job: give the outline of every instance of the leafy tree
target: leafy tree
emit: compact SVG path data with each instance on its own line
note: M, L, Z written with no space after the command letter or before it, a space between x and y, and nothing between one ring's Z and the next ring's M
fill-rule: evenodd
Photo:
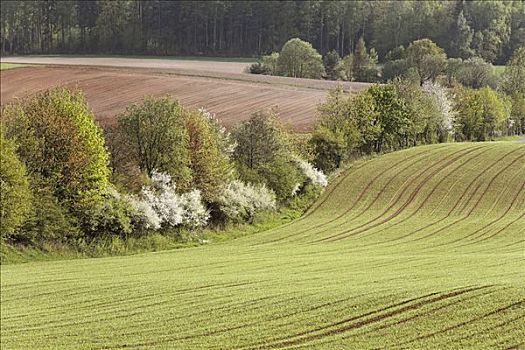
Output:
M458 77L458 75L461 69L463 64L463 60L460 58L448 58L446 66L445 71L447 78L447 83L449 87L451 87Z
M391 149L396 149L398 145L403 146L402 141L406 136L409 125L409 110L404 101L399 95L397 90L394 84L372 85L367 91L373 99L376 111L378 115L378 122L381 126L380 132L375 143L375 151L382 152L386 146Z
M147 97L139 104L134 104L128 107L118 118L118 123L126 143L122 147L128 147L131 152L131 156L142 170L151 176L154 170L165 172L169 174L180 189L188 189L192 179L192 174L190 166L189 137L186 127L186 115L180 103L170 97Z
M257 112L250 119L241 123L232 133L232 137L236 144L233 158L236 162L239 175L243 182L264 183L274 191L279 200L283 200L291 195L296 184L301 181L301 176L294 162L294 156L291 152L286 132L273 112Z
M518 133L525 133L525 48L518 48L513 54L506 67L502 77L502 90L508 95L509 95L512 101L512 109L511 114L513 122L516 123L515 127Z
M346 80L345 68L342 63L339 54L335 50L331 50L333 51L328 52L324 59L324 66L327 78L331 80Z
M456 108L458 112L455 122L456 132L455 131L456 139L460 141L483 141L491 139L505 130L511 107L509 101L487 86L477 90L466 88L459 88L456 92Z
M188 137L189 154L191 161L189 165L192 175L192 188L198 189L207 202L212 202L218 198L221 189L230 177L231 168L229 158L223 146L223 131L217 127L218 123L210 113L203 110L187 111L186 126Z
M343 68L346 80L350 81L354 80L353 61L353 55L354 54L350 53L342 59L341 64Z
M16 154L16 147L14 142L5 138L5 134L3 124L0 128L0 230L0 239L4 239L12 235L18 227L22 225L27 218L30 211L32 198L29 186L29 181L24 164L19 160Z
M414 41L410 44L406 51L406 57L408 66L416 69L420 77L420 84L429 79L434 81L440 73L444 70L446 62L446 55L443 49L438 46L432 41L429 39L422 39Z
M87 105L83 95L80 91L63 88L56 88L6 107L3 113L6 119L7 135L15 139L18 145L17 154L27 167L28 174L42 186L48 187L61 203L70 208L75 212L81 211L84 206L101 201L109 182L108 156L100 128L95 124L93 115Z
M372 48L368 53L363 36L358 41L355 50L353 54L353 67L352 71L356 81L372 82L377 80L378 69L377 68L377 61L378 59L376 51Z
M494 87L497 85L495 75L494 77L493 68L491 64L478 57L474 57L467 60L463 61L457 73L457 81L462 84L468 87L475 88L480 88L485 86L489 86Z
M301 40L297 38L293 38L285 43L278 57L278 70L281 75L300 78L320 78L325 73L321 55L314 49L310 43Z
M471 44L473 39L473 31L470 27L464 15L463 9L459 14L456 21L454 25L451 46L451 56L467 59L474 54L471 48Z

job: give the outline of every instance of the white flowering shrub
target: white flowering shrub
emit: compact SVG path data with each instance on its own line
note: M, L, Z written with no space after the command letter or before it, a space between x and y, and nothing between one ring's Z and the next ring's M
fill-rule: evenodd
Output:
M222 150L225 154L230 155L234 152L236 145L232 140L231 136L224 126L223 127L215 114L208 111L204 108L200 108L198 111L205 117L206 117L217 133L220 137L221 142Z
M235 221L252 220L257 211L271 209L275 209L276 205L276 199L275 194L264 185L246 184L239 180L235 180L228 184L219 198L218 203L220 211L230 219Z
M453 125L455 116L455 112L452 100L446 88L436 82L426 81L421 88L424 93L432 97L436 106L440 112L442 117L442 127L449 133L453 132Z
M298 159L296 161L299 168L307 178L313 185L324 187L328 186L328 180L326 175L320 170L314 167L309 163L303 160Z
M143 187L140 198L129 197L129 201L135 210L133 221L139 228L148 229L172 228L182 225L193 228L206 225L209 218L209 213L202 202L200 191L194 190L181 195L176 192L176 186L171 181L171 177L167 174L154 171L151 178L151 186L147 186Z
M201 198L201 194L199 190L193 190L189 192L181 195L181 199L183 211L183 217L182 221L183 225L193 228L206 225L210 216L208 211L204 205Z
M133 225L137 228L141 230L157 230L161 228L162 221L150 204L149 202L137 198L132 196L127 196L127 200L130 204L133 209L132 215L132 219Z

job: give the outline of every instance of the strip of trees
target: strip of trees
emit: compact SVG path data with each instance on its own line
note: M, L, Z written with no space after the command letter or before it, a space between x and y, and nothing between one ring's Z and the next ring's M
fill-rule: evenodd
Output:
M102 237L143 237L153 232L177 236L204 227L221 227L228 223L251 222L259 212L273 210L285 205L301 211L327 184L326 176L297 155L290 143L290 137L272 111L258 113L228 133L212 114L204 110L188 110L172 97L147 97L142 102L131 105L118 116L118 123L104 131L98 127L81 91L56 88L3 107L1 117L1 166L0 170L1 202L0 230L2 242L39 246L48 243L69 244L73 242L91 242Z
M402 45L406 47L416 39L429 38L445 50L447 56L458 58L481 57L487 62L500 64L506 62L514 50L525 45L525 4L521 1L266 1L249 1L83 0L62 1L58 0L36 0L32 1L2 1L0 21L1 29L1 54L56 53L102 53L176 55L227 55L258 56L279 50L290 37L297 37L311 43L323 56L334 49L342 57L356 50L359 37L376 50L381 62L389 51Z

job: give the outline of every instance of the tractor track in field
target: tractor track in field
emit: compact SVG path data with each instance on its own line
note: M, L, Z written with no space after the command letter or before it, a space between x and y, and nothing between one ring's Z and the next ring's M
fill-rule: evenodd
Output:
M484 289L494 287L491 285L475 287L468 287L446 293L437 293L439 292L430 293L421 297L411 299L377 310L353 317L331 324L314 329L309 331L298 333L290 337L273 339L270 343L260 344L248 347L244 347L239 349L246 350L253 350L279 348L285 348L291 346L303 344L319 339L343 333L379 322L389 318L397 316L409 311L411 311L465 294ZM401 307L392 311L383 312L397 307ZM330 329L330 328L339 327L336 329Z
M473 185L479 180L479 177L475 177L468 185L454 205L448 212L445 216L426 225L425 226L410 232L408 234L383 242L386 243L395 242L427 229L449 218L456 209L460 204L470 190ZM488 167L483 170L483 174L490 169L495 166L507 156L515 152L517 150L513 150L505 154L492 163ZM465 204L461 207L465 208L470 202L477 192L477 188L468 198L465 202ZM402 242L394 244L395 245L402 244Z
M146 304L141 304L134 308L134 312L121 315L113 315L113 317L105 318L99 318L87 321L85 319L78 324L86 324L99 322L102 320L117 319L141 314L145 308L157 307L168 303L174 300L173 297L191 293L197 290L220 287L229 288L261 283L261 281L251 282L235 283L210 285L180 290L176 293L171 293L169 299L159 300ZM25 332L29 330L49 329L62 327L71 324L71 322L65 322L64 318L59 320L53 320L38 324L34 324L30 327L14 329L10 332ZM151 299L159 294L151 293L147 296L140 296L136 298L130 298L121 300L116 303L108 303L102 304L113 307L116 304L129 304L130 301L137 301ZM90 314L90 316L99 315L103 315L114 312L114 309L110 309L94 314ZM91 308L93 306L85 306ZM75 315L73 319L77 318Z
M442 231L449 227L450 227L469 218L470 216L477 208L488 191L492 184L499 175L517 162L521 158L525 157L525 155L522 155L514 160L508 164L492 177L488 185L487 185L474 205L463 218L458 219L437 230L432 232L429 234L422 237L417 238L411 241L412 242L419 241L434 235L437 233ZM483 183L481 181L480 183L470 198L471 199L473 198ZM460 211L460 214L467 207L471 200L468 200ZM507 156L511 154L520 149L518 149L511 152L507 153L504 157L500 158L500 161Z
M467 151L461 150L452 153L443 158L429 167L424 169L419 173L412 177L412 180L408 181L398 192L399 194L393 199L391 204L379 215L372 219L358 226L338 233L338 234L320 239L312 242L336 241L365 232L389 221L398 215L409 205L410 205L421 189L429 180L449 165L460 159L465 155L469 154L482 147L482 146L469 148ZM439 169L434 170L423 179L405 202L405 203L392 214L386 218L377 223L371 224L384 216L399 203L404 192L408 190L410 186L414 184L415 180L436 166ZM459 156L453 157L458 154L459 152ZM365 227L370 224L372 225Z
M449 176L462 168L468 164L468 162L472 161L478 157L494 148L487 147L477 154L470 158L466 161L460 164L449 172L446 176L443 176L437 184L432 188L430 192L416 209L406 217L392 225L388 227L390 229L403 223L410 219L420 212L420 211L424 206L430 199L436 190L447 180ZM388 228L384 228L378 231L375 231L371 234L375 234L384 231Z
M503 312L521 305L525 304L525 300L520 300L522 301L515 302L509 305L505 306L471 319L467 321L461 322L438 331L423 335L417 337L405 342L398 344L399 346L403 346L423 339L427 339L439 334L445 333L450 331L479 321L485 318L493 316Z
M265 241L264 244L278 242L310 231L321 227L329 226L345 216L355 207L364 196L372 185L380 178L386 174L384 173L377 173L370 181L360 192L357 199L341 214L338 215L334 218L324 222L302 230L297 231L290 235L285 236L269 241ZM388 170L397 170L398 167L402 165L411 166L424 159L424 155L428 157L428 153L420 152L399 161L392 165ZM395 172L384 187L379 192L372 203L366 208L361 211L357 216L352 218L351 221L352 221L364 213L370 206L374 204L384 190L401 172ZM412 160L419 156L423 156L423 158L410 163L406 164L407 161ZM343 180L346 180L350 174L346 174ZM317 233L325 232L326 230L318 231ZM342 181L337 184L339 186L343 181ZM332 194L335 188L329 193ZM327 195L324 200L330 197ZM366 162L369 164L372 162ZM320 207L319 205L316 209Z
M434 246L437 247L445 245L449 245L466 240L480 232L481 232L505 218L505 217L511 210L517 202L519 198L521 193L525 188L525 181L519 190L514 195L510 204L502 214L498 217L487 224L476 230L468 235L449 242ZM511 179L511 181L521 175L519 172ZM484 233L473 238L474 240L484 236ZM503 192L501 192L497 200L503 196ZM461 245L458 247L465 246L466 245Z

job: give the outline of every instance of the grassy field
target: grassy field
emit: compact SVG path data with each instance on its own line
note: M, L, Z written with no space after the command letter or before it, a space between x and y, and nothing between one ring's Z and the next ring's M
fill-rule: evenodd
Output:
M1 349L300 349L499 349L518 348L525 343L525 144L498 142L425 146L389 154L355 165L336 179L310 211L302 218L278 228L224 243L194 248L122 257L32 263L1 266Z
M0 70L6 70L10 69L26 67L30 66L31 65L23 64L5 63L1 62L3 63L0 63Z

